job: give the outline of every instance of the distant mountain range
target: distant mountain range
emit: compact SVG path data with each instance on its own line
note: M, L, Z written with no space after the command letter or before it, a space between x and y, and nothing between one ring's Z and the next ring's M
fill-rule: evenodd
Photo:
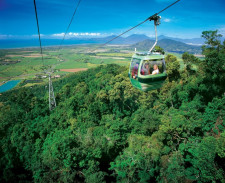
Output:
M205 42L206 41L202 38L198 38L186 39L177 38L169 37L162 35L158 37L158 40L166 39L170 39L172 40L181 42L186 44L200 46L204 44Z
M158 45L164 49L165 51L172 52L182 53L187 52L195 54L196 53L197 54L201 53L201 46L204 41L202 38L186 39L182 39L169 37L163 36L159 36L158 39ZM133 34L133 35L123 38L125 37L120 37L112 41L110 44L125 44L129 45L132 49L136 48L139 50L143 51L147 51L151 48L155 41L155 39L154 39L142 34ZM91 38L92 42L99 43L104 43L116 37L115 35L107 37L101 38L94 38L92 40Z
M201 47L199 46L195 46L186 44L182 42L177 41L169 39L162 39L158 41L157 45L158 45L164 49L165 51L172 52L181 53L188 52L193 54L197 54L201 53ZM132 45L131 47L133 48L137 48L137 50L144 51L148 51L153 45L155 41L153 40L148 39L143 41L142 41Z
M147 36L143 34L134 34L127 37L120 37L111 42L111 44L134 44L148 39L151 40L155 40L155 38L152 38ZM160 36L158 36L158 40L168 39L184 43L186 44L200 46L204 44L204 40L203 38L199 38L185 39L169 37L162 35ZM110 36L101 38L94 38L88 39L86 40L91 40L95 42L106 42L116 37L116 35L114 35Z
M201 47L204 43L204 39L202 38L184 39L169 37L162 35L158 37L158 45L164 49L165 51L172 52L182 53L187 52L195 54L195 53L198 54L202 52ZM129 47L133 48L137 48L138 50L147 51L151 48L155 41L155 38L151 38L145 35L141 34L133 34L133 35L123 38L125 37L120 37L112 41L110 44L123 44L132 45ZM92 41L102 43L104 43L116 37L115 35L103 38L93 39L92 40Z

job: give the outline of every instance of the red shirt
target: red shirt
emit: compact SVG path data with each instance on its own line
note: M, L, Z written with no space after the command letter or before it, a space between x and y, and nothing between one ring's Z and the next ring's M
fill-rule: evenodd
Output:
M138 74L138 66L135 66L132 71L132 76L137 76Z

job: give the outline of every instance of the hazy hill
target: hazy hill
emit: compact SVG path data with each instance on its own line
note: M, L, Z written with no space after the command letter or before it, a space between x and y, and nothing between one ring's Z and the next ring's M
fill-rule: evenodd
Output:
M149 39L149 37L143 34L135 34L131 35L125 38L124 41L125 44L134 44L138 42L143 41L147 39Z
M133 34L127 37L120 37L112 41L110 44L134 44L142 41L147 40L155 41L155 38L151 38L143 34ZM158 37L158 40L162 40L166 39L167 40L171 40L187 44L190 44L199 46L203 44L204 44L204 42L203 38L184 39L169 37L162 35ZM110 36L101 38L97 38L87 39L88 40L92 40L93 42L100 43L104 43L116 37L116 35L114 35Z
M169 39L163 39L159 40L157 45L158 45L164 49L165 51L172 52L176 52L181 53L185 52L194 53L201 53L201 48L200 46L196 46L190 45L177 41ZM143 41L142 41L138 43L132 45L131 47L133 48L137 48L137 50L146 51L147 51L151 48L155 41L153 40L148 39Z
M134 44L139 42L142 41L149 39L150 40L155 40L155 38L149 37L143 34L133 34L127 37L120 37L113 41L112 42L111 44ZM200 46L204 44L204 39L202 38L191 38L191 39L168 37L169 36L160 35L159 37L158 35L158 40L160 40L167 39L176 41L181 42L186 44ZM87 39L88 40L92 40L93 42L100 43L100 42L103 43L112 39L116 37L116 35L113 35L111 36L99 38L95 38ZM73 40L77 40L79 38L77 38Z
M149 37L144 34L132 34L132 35L125 37L120 37L110 43L113 44L134 44L139 42L142 41L149 39L150 40L155 40L155 38ZM184 43L189 44L196 45L200 45L204 44L204 39L202 38L183 39L179 38L170 37L162 35L160 35L159 37L158 35L158 40L168 39ZM118 35L114 35L105 37L97 38L78 38L74 38L71 40L87 40L92 41L96 43L104 43L116 37Z
M180 38L168 37L169 36L160 35L158 38L158 40L166 39L170 39L176 41L177 41L188 44L193 45L197 45L199 46L204 44L204 39L202 38L195 38L187 39L183 38L185 39Z

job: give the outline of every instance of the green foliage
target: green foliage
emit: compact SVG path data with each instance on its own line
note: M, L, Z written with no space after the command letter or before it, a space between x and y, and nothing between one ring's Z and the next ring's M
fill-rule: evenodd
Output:
M160 53L164 55L165 53L164 49L157 45L156 45L154 49L155 49L155 51Z
M162 167L160 172L161 176L161 178L160 182L165 182L163 181L170 182L177 182L175 183L184 182L185 180L185 166L184 168L185 163L182 155L178 151L169 155L165 155L161 157L161 165Z
M189 52L184 52L186 53L183 53L182 58L184 62L184 63L186 66L186 70L190 73L194 72L193 71L193 65L199 64L200 60L196 57L194 55L187 53Z
M224 95L221 99L215 98L214 98L212 102L209 103L205 110L205 112L203 116L204 122L204 126L203 128L206 132L211 133L217 135L218 135L225 130L225 120L224 122L225 116L225 112L224 114L225 106L225 99Z
M202 141L198 140L196 140L190 143L187 143L186 147L187 147L186 151L187 155L185 159L185 161L189 162L192 166L188 167L186 170L186 172L188 179L202 181L200 182L219 181L223 182L224 180L223 169L222 169L218 166L218 162L215 161L216 153L216 139L213 137L205 137Z
M225 84L225 48L224 44L222 45L219 39L222 36L216 32L218 31L206 31L204 32L203 33L203 37L207 39L206 40L207 46L203 47L203 54L205 55L205 59L203 63L202 64L202 68L205 76L204 80L204 84L207 86L210 91L207 91L208 97L211 100L216 95L220 95L224 93L225 87L224 82Z
M180 76L179 70L180 68L180 64L176 57L170 54L168 54L165 59L167 67L167 73L170 81L175 80L177 80Z
M221 158L225 158L225 130L223 133L222 132L220 136L217 140L217 144L216 151L217 152L219 157Z
M216 47L220 46L220 42L219 38L223 37L222 36L221 34L218 34L218 30L214 31L203 31L202 33L202 37L206 40L205 43L206 44L210 46L211 47L215 47L216 45Z
M120 156L117 157L114 162L111 163L111 167L115 172L117 179L118 182L146 182L152 178L154 178L154 174L157 169L155 166L158 160L158 159L160 152L161 147L162 149L162 143L155 139L154 136L150 137L141 135L131 135L128 140L129 145Z

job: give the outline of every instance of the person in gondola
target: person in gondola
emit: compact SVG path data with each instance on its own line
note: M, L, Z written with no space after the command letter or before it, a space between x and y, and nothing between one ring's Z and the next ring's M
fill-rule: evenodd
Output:
M137 64L135 65L132 71L132 75L133 79L136 79L138 74L138 71L139 63L135 63Z
M149 63L145 63L143 68L142 71L142 75L150 75Z
M154 75L159 74L159 70L157 65L155 64L153 67L154 69L151 75Z

